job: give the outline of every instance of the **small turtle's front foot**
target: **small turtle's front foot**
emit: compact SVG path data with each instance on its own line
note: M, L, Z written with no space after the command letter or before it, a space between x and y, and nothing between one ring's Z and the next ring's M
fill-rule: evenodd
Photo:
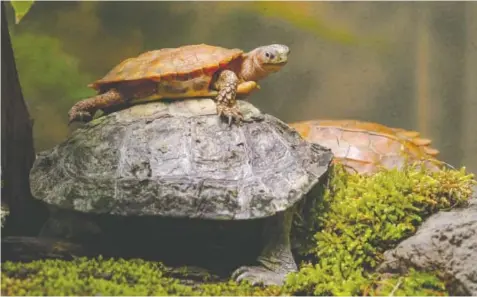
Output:
M228 121L229 126L231 126L232 122L233 121L237 123L237 124L241 124L241 122L245 120L242 114L236 105L231 106L229 105L225 102L218 102L217 105L217 114L222 118L226 118Z
M69 113L69 125L73 123L74 122L81 122L85 123L91 121L92 119L93 118L91 113L86 111L74 111Z
M232 279L238 282L243 281L243 280L247 281L253 285L267 285L265 286L274 285L281 286L285 281L287 273L275 272L270 270L264 267L260 266L243 266L234 271L232 275Z
M242 113L238 110L236 99L237 91L239 83L239 80L236 74L232 71L228 70L223 70L220 74L215 84L215 88L219 91L217 97L216 96L217 114L221 117L228 119L229 127L233 120L239 124L244 120ZM242 91L246 90L250 91L250 89L256 87L256 82L255 84L247 84L242 87Z

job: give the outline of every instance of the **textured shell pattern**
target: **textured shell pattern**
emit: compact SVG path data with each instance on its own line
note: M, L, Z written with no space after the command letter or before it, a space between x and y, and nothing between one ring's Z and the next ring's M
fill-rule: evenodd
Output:
M429 139L421 138L418 132L395 128L388 127L380 124L368 122L352 120L315 120L311 121L297 122L289 125L295 128L306 140L320 144L331 149L335 156L335 161L346 165L350 172L357 172L363 174L369 174L377 172L381 168L391 169L396 168L401 168L406 164L417 161L422 161L427 168L434 170L438 168L441 164L435 157L439 152L435 149L430 147L431 142Z
M261 113L248 102L237 101L246 119L256 117L253 121L237 126L230 127L216 116L215 102L209 99L197 100L189 99L170 104L159 102L135 106L92 121L82 129L77 130L63 143L39 155L30 174L32 194L38 199L61 208L91 213L99 213L119 215L147 215L227 220L261 218L271 216L292 206L320 182L327 171L332 159L331 151L319 145L310 143L302 139L296 131L274 117Z
M161 81L165 80L174 81L186 81L201 76L209 77L209 82L217 70L230 66L232 62L237 60L242 57L243 51L239 49L228 49L220 47L203 44L189 45L176 48L167 48L156 50L146 52L136 57L127 59L120 63L101 79L97 80L88 86L97 89L110 84L121 83L127 81L137 81L144 80ZM203 88L208 88L208 85L204 85Z

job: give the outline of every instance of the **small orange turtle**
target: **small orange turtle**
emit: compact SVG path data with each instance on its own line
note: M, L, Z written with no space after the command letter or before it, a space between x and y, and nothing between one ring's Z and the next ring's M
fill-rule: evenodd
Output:
M389 169L396 168L401 168L407 163L421 161L428 169L437 170L443 163L435 158L440 151L430 147L431 140L419 137L419 133L398 128L393 128L375 123L353 120L312 120L289 124L306 140L322 145L331 149L335 156L334 161L344 164L350 172L357 172L361 174L373 174L381 167Z
M270 74L278 71L286 64L290 50L286 45L275 44L259 47L247 53L239 49L229 49L203 44L189 45L176 48L167 48L146 52L134 58L127 59L111 70L105 77L92 83L88 86L98 91L98 95L78 102L69 110L69 122L80 121L85 122L90 121L97 110L108 110L108 108L120 105L151 101L161 99L168 99L200 97L215 97L218 116L225 116L231 125L232 119L239 121L244 120L236 105L236 95L246 96L259 87L257 81L264 78Z

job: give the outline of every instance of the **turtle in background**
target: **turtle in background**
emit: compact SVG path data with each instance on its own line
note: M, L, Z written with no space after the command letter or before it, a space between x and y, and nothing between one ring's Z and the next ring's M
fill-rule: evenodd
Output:
M268 45L259 47L247 53L239 49L231 49L203 44L181 46L177 48L167 48L145 52L137 57L126 59L114 68L105 76L89 85L99 93L95 96L78 102L69 110L69 123L76 121L87 122L91 120L97 110L113 110L119 105L125 105L163 99L169 99L203 97L215 97L217 115L227 117L230 126L232 119L240 122L243 117L236 104L236 94L244 97L259 87L257 82L272 73L279 71L287 62L290 51L287 46L279 44Z
M440 152L430 146L431 140L420 137L419 132L397 128L393 128L376 123L354 120L311 120L292 123L288 124L298 131L303 138L311 142L320 144L331 149L334 154L334 161L345 165L347 172L363 174L373 174L381 168L391 169L396 168L401 169L406 164L414 162L421 162L427 169L436 170L447 164L435 158Z
M229 127L216 116L215 102L210 99L189 99L170 102L161 101L132 106L96 119L77 130L65 141L51 149L38 154L30 174L31 194L50 208L50 217L39 235L43 238L55 238L88 244L106 243L109 248L144 247L152 250L152 254L170 250L182 260L203 261L194 266L211 265L216 262L220 266L230 261L234 262L226 274L238 281L245 280L255 283L281 285L289 272L297 271L290 240L293 215L307 201L319 200L333 156L331 151L323 146L305 141L296 131L275 117L262 113L248 102L240 100L238 104L244 115L244 124ZM202 244L211 245L213 250L202 248ZM172 261L168 256L161 259Z

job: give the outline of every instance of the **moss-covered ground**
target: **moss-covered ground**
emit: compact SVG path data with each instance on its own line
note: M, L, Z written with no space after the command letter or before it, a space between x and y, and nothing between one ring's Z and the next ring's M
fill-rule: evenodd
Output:
M465 205L471 193L475 179L463 170L446 169L438 172L430 172L411 166L402 170L384 170L372 176L349 174L340 166L335 166L323 200L315 203L308 216L308 220L298 220L297 230L304 234L304 243L299 251L303 260L298 273L290 274L284 287L262 287L204 278L198 281L185 281L159 263L140 260L105 259L99 258L93 259L79 258L72 261L48 260L20 263L5 262L2 266L1 295L220 295L390 295L400 296L421 295L448 295L445 282L431 272L410 271L405 275L380 274L373 271L382 259L383 252L414 233L423 220L437 211Z

